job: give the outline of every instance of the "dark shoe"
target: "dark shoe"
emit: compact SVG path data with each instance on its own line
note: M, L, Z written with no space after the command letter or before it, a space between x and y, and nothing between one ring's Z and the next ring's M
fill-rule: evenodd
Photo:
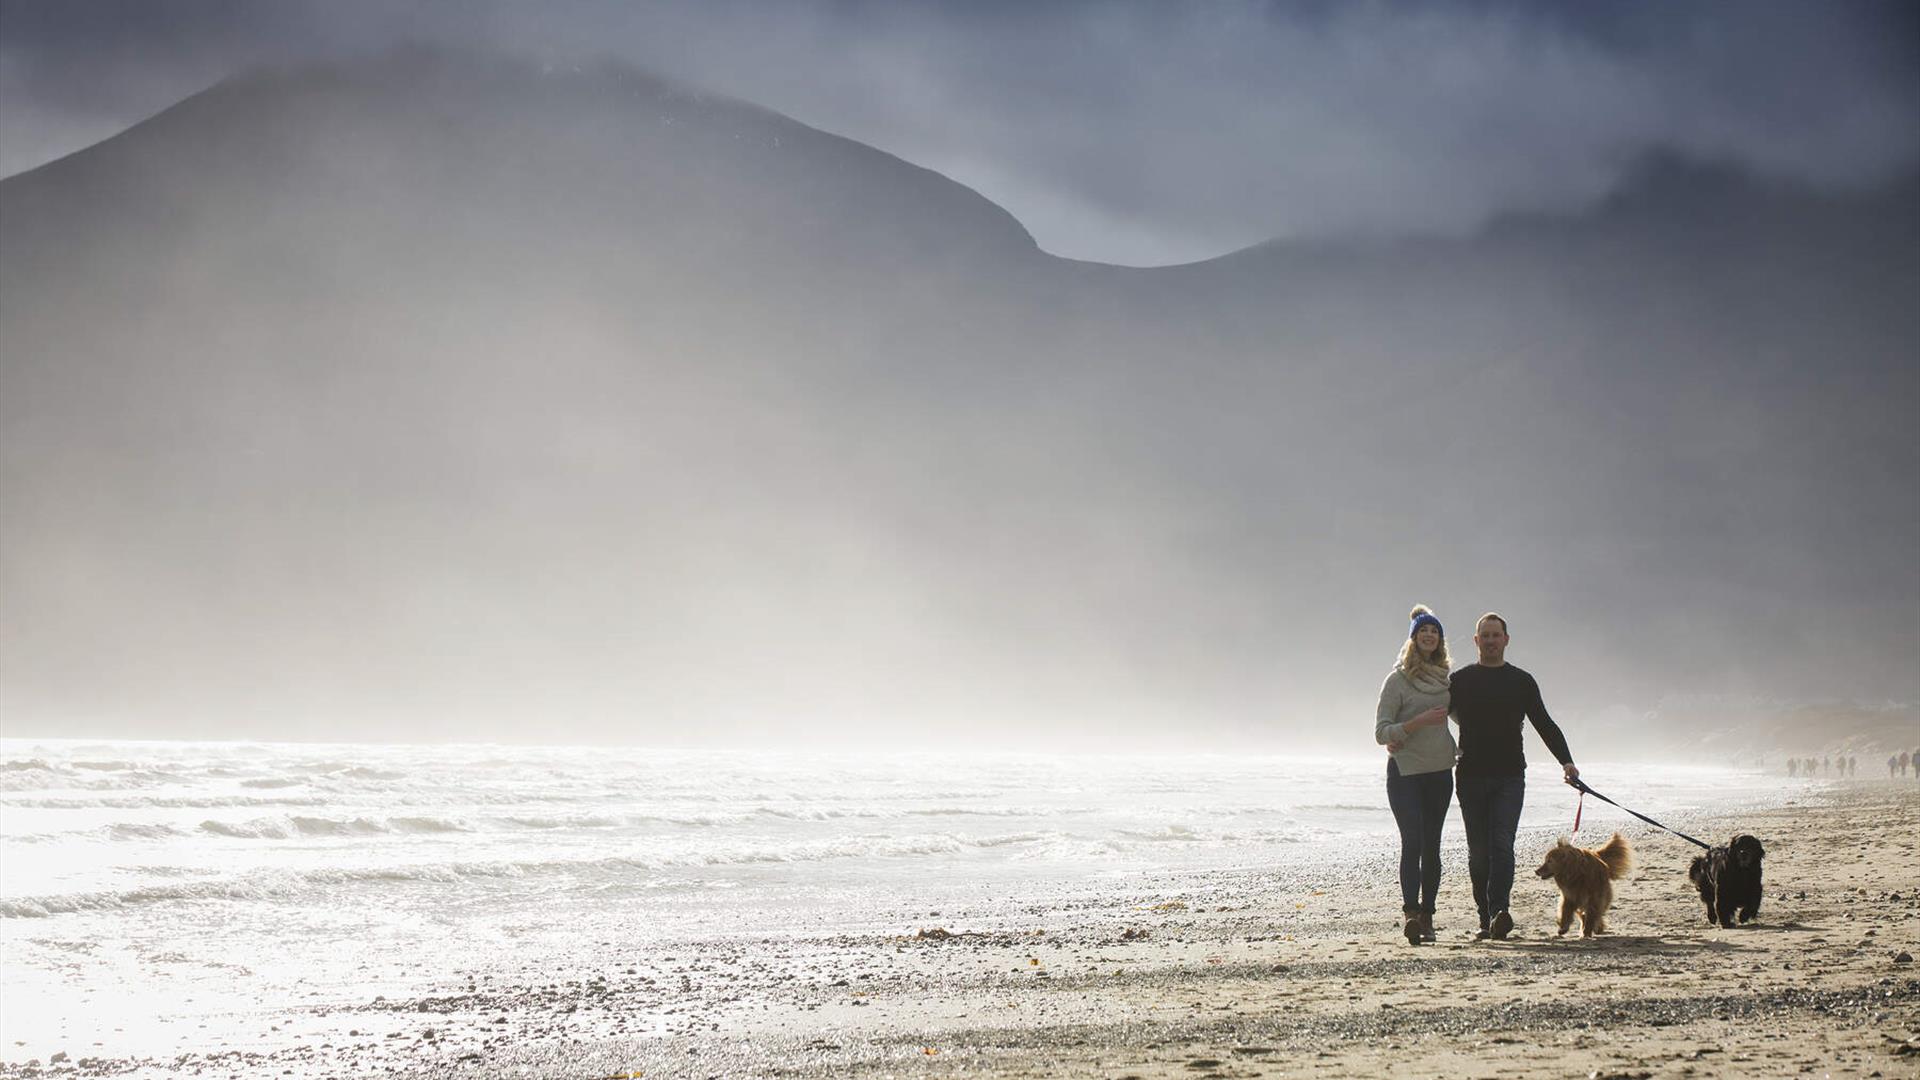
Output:
M1431 914L1423 913L1420 917L1420 943L1434 943L1437 939L1434 928Z
M1505 940L1513 929L1514 924L1509 912L1502 910L1494 916L1489 928L1489 936L1495 940Z
M1404 913L1404 922L1403 933L1408 943L1414 945L1420 944L1421 938L1421 914L1415 910Z

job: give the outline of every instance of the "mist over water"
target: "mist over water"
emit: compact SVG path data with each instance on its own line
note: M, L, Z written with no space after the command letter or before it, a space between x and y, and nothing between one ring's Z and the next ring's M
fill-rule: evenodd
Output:
M1474 616L1498 609L1560 718L1649 714L1677 695L1904 702L1908 613L1919 606L1920 458L1907 432L1919 393L1920 186L1909 177L1834 194L1672 154L1647 156L1616 195L1576 213L1510 218L1458 239L1264 245L1196 266L1136 271L1051 258L1008 212L951 180L858 143L622 65L553 68L508 58L403 50L364 62L258 72L229 81L87 151L0 182L0 503L0 669L10 734L882 746L1163 746L1337 751L1367 716L1415 601L1440 611L1462 661Z

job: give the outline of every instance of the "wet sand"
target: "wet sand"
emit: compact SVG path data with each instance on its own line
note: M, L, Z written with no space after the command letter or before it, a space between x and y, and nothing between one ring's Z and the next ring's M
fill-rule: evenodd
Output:
M259 1018L260 1042L158 1059L92 1058L76 1051L63 1063L6 1061L0 1075L547 1077L1128 1076L1920 1076L1920 783L1782 784L1782 806L1694 815L1670 823L1713 841L1747 830L1767 842L1766 895L1756 924L1727 930L1709 924L1685 873L1696 848L1611 810L1589 806L1581 840L1596 844L1618 826L1636 845L1637 869L1619 885L1608 936L1554 938L1555 889L1530 873L1552 836L1522 833L1512 940L1474 941L1475 919L1454 819L1435 945L1412 947L1399 937L1392 851L1330 853L1287 867L1103 880L1037 894L982 898L960 910L872 910L856 920L882 933L787 925L768 935L639 947L584 941L576 958L530 970L506 954L490 967L448 974L443 992L407 1000L337 1001Z

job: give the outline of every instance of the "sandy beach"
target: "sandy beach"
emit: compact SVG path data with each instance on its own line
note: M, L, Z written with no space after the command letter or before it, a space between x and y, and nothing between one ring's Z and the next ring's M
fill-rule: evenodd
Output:
M1552 837L1522 832L1512 940L1478 943L1456 822L1451 823L1437 945L1410 947L1398 936L1390 851L1347 852L1305 867L1216 871L1039 896L981 895L956 909L866 911L861 933L784 926L776 933L639 951L616 941L581 942L576 962L526 970L510 954L446 975L444 993L409 999L336 1000L258 1018L258 1042L159 1059L90 1057L79 1044L59 1062L8 1060L0 1075L557 1077L658 1076L1569 1076L1618 1077L1799 1075L1920 1076L1920 845L1920 786L1910 781L1784 786L1779 807L1698 815L1669 823L1712 840L1752 831L1768 844L1766 898L1756 925L1728 930L1708 925L1685 874L1695 848L1590 803L1581 839L1596 844L1618 826L1638 849L1637 868L1620 885L1608 935L1588 941L1553 937L1554 888L1529 872Z

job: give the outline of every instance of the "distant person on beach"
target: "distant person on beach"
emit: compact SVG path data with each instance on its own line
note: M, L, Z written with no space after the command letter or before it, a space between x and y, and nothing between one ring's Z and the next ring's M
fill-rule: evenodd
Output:
M1891 754L1887 760L1887 766L1890 780L1894 778L1898 764L1898 757Z
M1858 761L1857 756L1850 755L1848 759L1848 774L1850 778L1857 776Z
M1503 660L1510 639L1505 618L1491 611L1479 618L1474 636L1479 661L1454 672L1451 681L1451 712L1460 729L1456 789L1469 846L1469 870L1483 938L1505 939L1515 926L1508 910L1515 869L1514 842L1526 792L1521 720L1528 720L1562 767L1569 785L1580 776L1564 736L1547 711L1533 676Z
M1399 878L1403 904L1404 934L1410 944L1435 941L1432 918L1441 875L1440 837L1453 793L1454 738L1448 729L1450 657L1441 622L1427 607L1414 607L1408 637L1381 689L1376 715L1376 741L1391 750L1386 773L1387 794L1400 834Z
M1905 777L1909 764L1909 755L1907 751L1902 751L1899 756L1898 760L1900 775Z
M1788 773L1790 778L1797 777L1798 771L1798 758L1788 758Z

